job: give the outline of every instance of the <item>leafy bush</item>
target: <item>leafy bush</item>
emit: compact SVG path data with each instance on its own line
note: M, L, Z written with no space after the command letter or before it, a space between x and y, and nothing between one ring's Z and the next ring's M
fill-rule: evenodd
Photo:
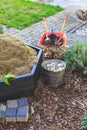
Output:
M68 67L71 67L72 70L79 70L83 72L85 74L87 74L87 43L77 43L79 44L74 44L70 51L69 51L65 53L65 60Z

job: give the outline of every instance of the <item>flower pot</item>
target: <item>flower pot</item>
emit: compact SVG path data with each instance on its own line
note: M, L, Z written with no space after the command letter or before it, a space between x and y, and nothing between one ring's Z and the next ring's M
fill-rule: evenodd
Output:
M1 79L0 82L0 102L7 101L5 100L11 99L18 98L22 96L26 96L33 95L34 93L35 88L40 74L41 64L40 66L42 59L42 49L32 45L28 45L37 51L37 63L33 65L32 69L30 73L28 73L21 75L17 76L13 79L11 79L9 80L10 84L10 86L7 86Z
M63 81L63 79L65 71L66 65L64 61L57 59L50 59L52 60L47 60L43 62L42 61L41 67L42 65L43 78L43 82L50 87L60 87L58 86L62 85Z

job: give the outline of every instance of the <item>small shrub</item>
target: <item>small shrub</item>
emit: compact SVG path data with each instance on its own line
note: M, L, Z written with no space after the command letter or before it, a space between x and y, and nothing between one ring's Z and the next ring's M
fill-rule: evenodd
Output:
M65 60L68 67L71 67L72 70L79 70L83 72L85 74L87 74L87 43L77 43L79 44L74 44L70 51L69 51L65 53Z

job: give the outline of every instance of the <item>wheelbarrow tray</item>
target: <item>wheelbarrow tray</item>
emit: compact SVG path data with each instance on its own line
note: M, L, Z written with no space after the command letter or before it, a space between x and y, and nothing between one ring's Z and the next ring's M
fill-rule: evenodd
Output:
M46 32L44 33L43 33L39 41L39 45L43 47L43 46L52 47L61 47L59 46L63 47L61 46L66 46L66 37L64 33L62 32L53 32L53 33L56 37L60 37L63 41L63 44L61 45L43 45L43 43L46 37L46 35L49 36L51 35L51 32Z

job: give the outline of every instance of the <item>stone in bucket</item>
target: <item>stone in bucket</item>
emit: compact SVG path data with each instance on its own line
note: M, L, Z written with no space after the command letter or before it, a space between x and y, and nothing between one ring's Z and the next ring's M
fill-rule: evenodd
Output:
M63 80L66 66L65 62L61 60L57 59L52 59L44 61L43 61L41 65L42 67L43 72L42 70L43 74L43 82L50 87L57 87L63 84Z

